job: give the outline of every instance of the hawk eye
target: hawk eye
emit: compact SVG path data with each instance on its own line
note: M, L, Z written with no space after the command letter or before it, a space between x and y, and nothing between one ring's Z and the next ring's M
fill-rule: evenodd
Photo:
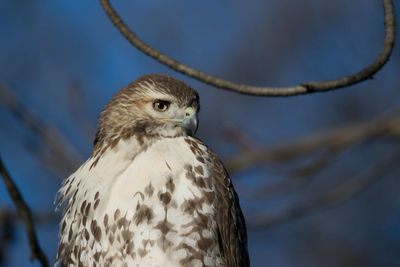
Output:
M164 112L165 111L169 108L170 104L170 102L169 101L161 100L157 100L153 102L153 107L156 111L160 112Z

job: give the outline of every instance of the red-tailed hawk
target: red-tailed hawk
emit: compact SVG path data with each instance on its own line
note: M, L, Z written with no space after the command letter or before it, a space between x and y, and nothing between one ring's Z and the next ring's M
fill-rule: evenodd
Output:
M197 130L197 113L199 109L199 98L196 91L182 82L168 76L152 74L140 78L119 91L106 106L101 115L92 153L90 157L77 171L67 178L59 192L59 205L65 202L64 216L61 223L60 237L57 260L63 266L249 266L245 221L240 208L238 198L228 175L217 156L199 140L191 136Z

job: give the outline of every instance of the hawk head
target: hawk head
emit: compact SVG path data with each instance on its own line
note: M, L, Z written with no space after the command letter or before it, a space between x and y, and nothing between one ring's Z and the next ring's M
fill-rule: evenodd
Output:
M99 127L95 141L95 146L105 142L112 146L118 142L121 138L125 139L135 136L141 144L145 138L160 137L175 137L190 134L194 134L198 126L197 115L199 108L199 96L195 90L181 81L168 76L156 74L149 74L141 77L124 88L119 91L106 106L99 118Z

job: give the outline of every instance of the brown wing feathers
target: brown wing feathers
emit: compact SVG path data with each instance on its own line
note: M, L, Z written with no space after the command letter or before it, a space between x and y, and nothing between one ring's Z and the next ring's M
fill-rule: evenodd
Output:
M214 178L216 182L216 187L218 199L217 204L217 222L220 241L219 241L221 252L226 261L226 265L230 267L245 266L249 266L249 259L247 245L247 238L245 221L240 207L238 197L234 189L230 179L224 167L215 154L210 150L209 152L212 157L211 161L215 164L212 169Z

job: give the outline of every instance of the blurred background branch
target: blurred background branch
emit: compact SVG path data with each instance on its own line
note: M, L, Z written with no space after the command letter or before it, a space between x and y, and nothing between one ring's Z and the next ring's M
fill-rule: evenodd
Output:
M277 212L271 212L265 211L250 215L249 227L263 229L274 226L328 209L334 208L345 203L355 197L360 193L364 191L370 186L386 176L389 172L393 172L400 167L400 146L396 146L398 147L388 155L386 155L370 166L366 167L361 173L356 174L352 177L347 177L344 182L337 185L325 192L321 193L319 189L316 189L314 193L305 200L296 201L288 207L280 207Z
M72 173L83 160L82 156L77 151L58 130L46 123L39 117L28 107L24 106L10 90L0 82L0 103L10 112L14 115L16 119L28 129L36 134L42 139L49 151L31 151L32 153L44 167L52 172L57 176L60 174L60 170L64 170L68 173Z
M277 163L282 164L288 164L295 160L309 155L313 153L322 153L309 167L299 170L298 174L309 175L314 170L318 170L330 163L341 152L351 147L375 138L394 138L400 140L400 111L397 110L386 115L364 122L358 122L328 130L321 133L316 133L290 141L286 141L282 144L274 147L260 148L255 148L243 150L239 153L224 160L226 168L231 172L242 171L257 165ZM241 148L243 141L236 138L235 141Z

